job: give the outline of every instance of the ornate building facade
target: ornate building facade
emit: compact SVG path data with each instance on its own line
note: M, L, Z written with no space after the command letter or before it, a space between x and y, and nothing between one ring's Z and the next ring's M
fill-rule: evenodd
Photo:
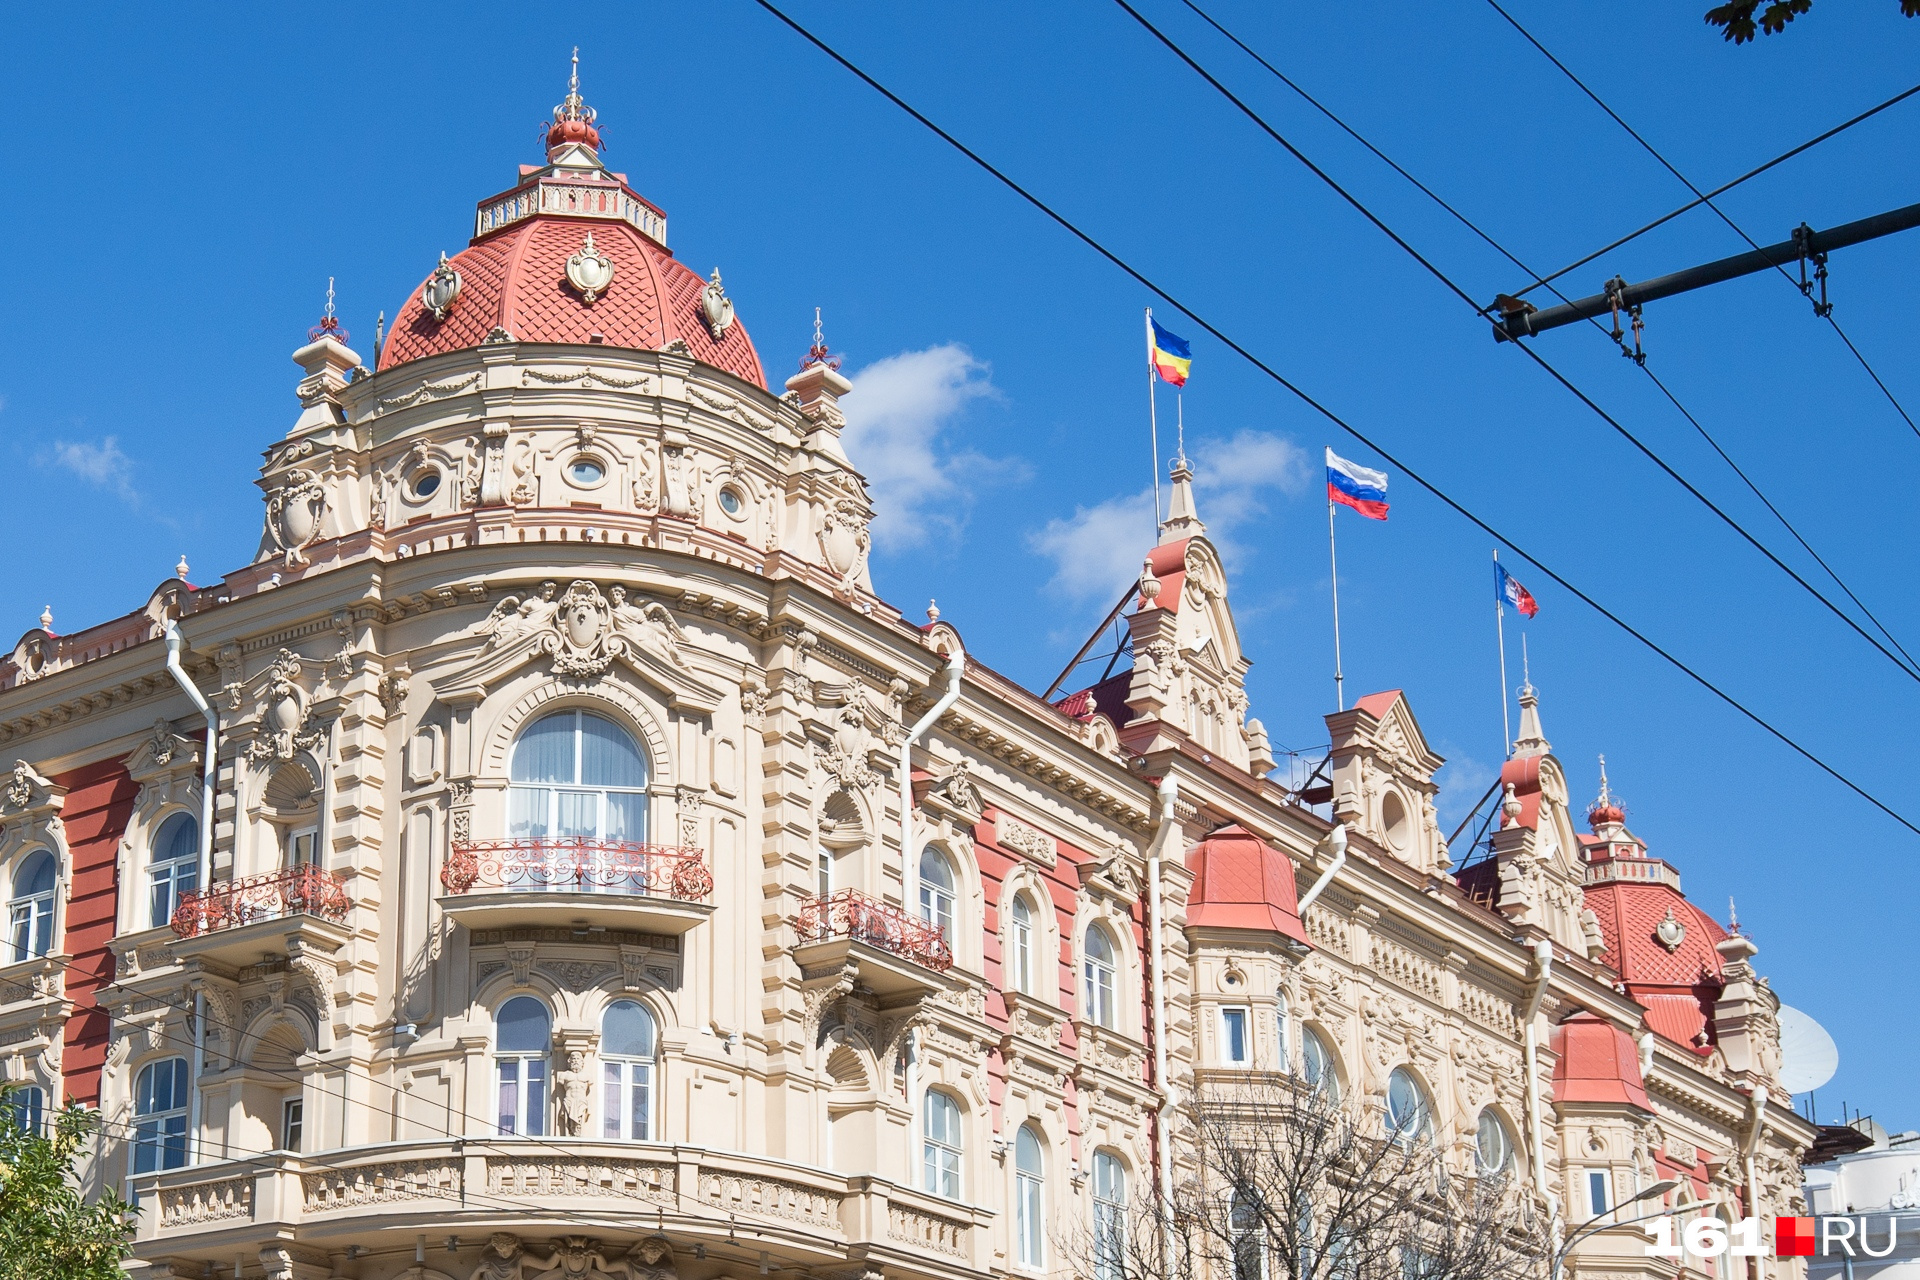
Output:
M1604 794L1585 835L1530 689L1486 856L1455 868L1435 815L1437 756L1398 691L1327 717L1333 748L1313 786L1284 788L1243 685L1249 663L1185 465L1128 612L1132 667L1054 703L993 672L946 621L911 622L873 590L867 486L840 441L848 382L818 344L797 375L772 384L717 272L704 279L671 256L665 215L601 162L594 116L574 91L555 113L546 161L479 205L471 245L435 266L366 365L329 320L297 351L299 415L260 468L264 528L257 558L207 586L170 578L135 613L71 635L30 630L0 665L0 874L11 912L0 984L0 1058L23 1111L71 1096L102 1110L106 1136L90 1176L139 1196L138 1258L153 1276L367 1280L1056 1275L1073 1273L1066 1234L1194 1173L1185 1105L1207 1072L1307 1072L1362 1111L1416 1099L1457 1168L1513 1171L1574 1226L1666 1178L1681 1213L1772 1214L1798 1208L1798 1156L1813 1132L1780 1098L1774 999L1745 939L1695 909ZM1597 1235L1572 1252L1575 1275L1672 1276L1634 1231Z

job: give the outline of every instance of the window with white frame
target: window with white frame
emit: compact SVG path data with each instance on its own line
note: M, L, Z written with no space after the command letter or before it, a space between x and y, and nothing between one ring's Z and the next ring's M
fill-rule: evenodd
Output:
M1250 1011L1244 1006L1223 1006L1218 1009L1219 1049L1221 1065L1240 1067L1251 1066Z
M569 709L542 717L522 732L515 742L509 769L509 836L514 839L589 839L637 843L646 841L646 792L648 776L645 758L630 733L612 721L590 712Z
M1095 924L1087 930L1084 947L1084 991L1087 1018L1099 1027L1113 1028L1117 1024L1117 979L1116 950L1111 936L1103 925Z
M923 1189L929 1193L956 1200L960 1198L962 1186L961 1173L962 1139L960 1107L952 1097L940 1090L927 1090L923 1100Z
M1585 1176L1589 1217L1597 1217L1606 1213L1613 1207L1613 1201L1610 1171L1605 1169L1588 1169Z
M54 911L57 871L53 855L50 851L42 849L30 853L16 865L11 886L9 921L10 962L18 962L47 955L52 949Z
M550 1015L545 1005L531 996L516 996L503 1003L495 1018L495 1055L497 1094L497 1124L501 1134L542 1136L547 1129L548 1059L550 1048Z
M1124 1168L1119 1158L1109 1151L1095 1152L1093 1159L1094 1246L1094 1280L1123 1280L1126 1275L1126 1214L1127 1192Z
M1488 1107L1480 1113L1476 1133L1476 1166L1482 1175L1502 1175L1508 1172L1513 1158L1513 1141L1504 1123L1492 1108Z
M319 832L317 826L288 829L285 835L285 865L289 869L319 865Z
M1301 1076L1310 1091L1337 1101L1340 1095L1340 1086L1334 1051L1321 1033L1313 1028L1302 1026L1301 1031Z
M1279 1069L1288 1072L1294 1071L1292 1021L1289 1001L1284 991L1276 991L1276 1006L1275 1024L1277 1057Z
M834 891L834 853L823 846L816 850L816 888L817 896L822 899L829 898Z
M199 826L194 817L186 812L176 812L163 822L152 844L148 875L149 907L147 927L158 928L170 924L182 898L198 888Z
M1251 1194L1237 1191L1230 1198L1228 1210L1228 1226L1233 1252L1232 1280L1266 1280L1266 1252L1262 1216L1257 1202Z
M18 1131L25 1133L44 1133L45 1107L45 1091L37 1085L14 1086L0 1096L0 1106Z
M653 1137L654 1076L657 1040L654 1020L646 1008L635 1001L621 1000L609 1005L603 1017L601 1042L603 1135L609 1139L648 1140Z
M1016 1134L1015 1149L1015 1198L1016 1262L1021 1268L1041 1271L1045 1266L1045 1158L1041 1140L1031 1125L1022 1125Z
M152 1062L143 1067L136 1077L134 1093L135 1128L132 1155L132 1170L135 1175L185 1166L187 1158L187 1124L189 1080L187 1059L176 1057Z
M929 846L923 850L920 861L918 910L921 919L934 926L951 948L954 940L954 924L957 896L955 872L949 860L936 848Z
M1023 994L1034 994L1036 987L1036 962L1037 944L1034 912L1025 893L1018 893L1011 903L1007 944L1008 948L1008 975L1011 989Z
M1397 1141L1408 1142L1431 1139L1433 1135L1431 1107L1419 1082L1406 1068L1395 1068L1389 1077L1386 1100L1387 1121L1390 1135Z

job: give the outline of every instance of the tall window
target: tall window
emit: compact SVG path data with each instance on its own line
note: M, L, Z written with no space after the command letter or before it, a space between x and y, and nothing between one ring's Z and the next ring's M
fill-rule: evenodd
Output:
M184 895L198 889L198 854L199 834L197 821L189 814L182 812L170 816L161 827L153 844L149 870L149 893L150 905L148 927L157 928L169 924Z
M304 1100L299 1097L283 1099L280 1148L288 1151L299 1152L302 1147L304 1116Z
M1237 1191L1232 1196L1228 1211L1228 1226L1232 1239L1233 1259L1232 1280L1265 1280L1266 1258L1259 1205L1250 1194ZM1307 1237L1302 1234L1303 1244Z
M1430 1106L1417 1080L1404 1068L1396 1068L1389 1076L1386 1100L1388 1128L1396 1140L1406 1142L1431 1138L1433 1129Z
M547 1109L547 1072L550 1041L550 1016L544 1004L530 996L518 996L506 1001L496 1016L496 1065L499 1131L503 1134L545 1135Z
M928 846L921 855L920 868L919 909L921 918L936 927L948 944L952 945L956 898L956 878L952 867L944 855L934 848Z
M1507 1129L1496 1113L1490 1107L1482 1110L1477 1124L1476 1161L1479 1172L1484 1175L1499 1175L1507 1172L1513 1155L1513 1144Z
M646 762L630 734L607 718L583 711L563 711L543 717L525 730L515 743L510 768L509 828L512 839L594 839L631 842L645 841Z
M293 869L319 864L319 833L317 825L287 830L285 837L285 860L287 868Z
M610 1139L648 1140L653 1137L652 1114L656 1039L654 1019L638 1002L622 1000L610 1005L603 1016L601 1046L603 1135Z
M1017 894L1011 905L1008 941L1008 964L1011 989L1023 994L1033 994L1035 989L1036 950L1035 927L1033 912L1026 895Z
M47 955L51 949L56 878L56 868L52 853L39 850L27 856L18 866L13 877L9 929L11 948L10 963Z
M1117 974L1114 943L1104 926L1095 925L1088 930L1085 942L1084 979L1087 1017L1096 1025L1111 1028L1116 1025L1116 990Z
M1125 1276L1126 1216L1126 1189L1124 1168L1117 1156L1105 1151L1096 1151L1093 1160L1094 1228L1095 1238L1094 1280L1121 1280Z
M1340 1089L1333 1051L1321 1034L1312 1028L1302 1027L1301 1042L1301 1077L1311 1092L1323 1094L1333 1100L1339 1100Z
M150 1063L139 1072L135 1084L135 1131L133 1153L133 1174L139 1174L185 1166L187 1154L187 1117L189 1080L187 1059L169 1058Z
M953 1098L937 1090L929 1090L924 1094L923 1113L923 1187L929 1193L957 1200L961 1194L961 1164L962 1140L960 1110Z
M1018 1131L1015 1144L1015 1190L1017 1261L1022 1268L1041 1270L1045 1265L1044 1152L1039 1138L1030 1125L1023 1125Z
M1289 1002L1284 991L1276 991L1276 1042L1279 1069L1289 1072L1294 1071L1292 1023Z
M39 1133L43 1131L45 1103L45 1092L39 1086L27 1085L8 1090L0 1100L0 1105L20 1132Z
M1610 1171L1603 1169L1591 1169L1586 1172L1588 1207L1590 1216L1597 1217L1608 1212L1613 1207Z
M1223 1007L1219 1009L1220 1027L1220 1052L1223 1065L1242 1067L1251 1065L1251 1047L1249 1041L1249 1011L1244 1007Z

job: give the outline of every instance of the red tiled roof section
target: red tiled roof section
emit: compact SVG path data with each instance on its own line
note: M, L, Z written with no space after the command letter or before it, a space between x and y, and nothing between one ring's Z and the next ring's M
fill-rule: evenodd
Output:
M745 325L736 320L717 343L706 328L699 301L705 281L659 246L623 221L536 216L475 243L449 261L461 276L461 292L443 320L435 321L416 288L402 309L378 358L381 370L430 355L477 346L498 326L520 341L586 344L595 337L609 346L653 350L679 338L693 358L764 388L768 384ZM580 250L590 229L598 251L613 261L616 275L606 292L590 304L565 280L565 261Z
M1365 711L1376 719L1382 719L1394 703L1401 698L1403 690L1395 689L1366 695L1356 701L1355 708Z
M1275 933L1308 943L1297 909L1297 889L1291 861L1282 853L1236 823L1215 832L1189 852L1186 865L1195 875L1187 906L1187 927L1249 930Z
M1510 785L1521 807L1519 815L1510 822L1503 813L1500 820L1502 828L1513 825L1537 830L1540 816L1541 796L1540 768L1544 756L1532 755L1509 758L1501 767L1502 794Z
M1584 1011L1574 1014L1553 1031L1552 1047L1557 1057L1553 1074L1553 1099L1554 1103L1627 1104L1649 1112L1653 1110L1645 1090L1634 1042L1625 1031L1593 1013Z
M1728 936L1719 924L1668 885L1614 882L1585 888L1585 901L1598 917L1607 949L1601 961L1617 972L1626 983L1689 989L1706 973L1718 979L1722 963L1714 946ZM1685 933L1678 946L1670 952L1655 933L1670 909Z

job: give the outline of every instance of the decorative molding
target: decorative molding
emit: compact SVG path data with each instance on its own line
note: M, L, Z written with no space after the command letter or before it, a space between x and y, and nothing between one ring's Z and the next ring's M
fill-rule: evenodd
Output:
M552 374L530 368L522 369L522 386L532 386L535 382L551 386L579 385L584 386L598 386L609 389L649 391L652 379L651 375L642 374L632 379L615 378L590 367L583 367L572 372Z
M484 374L477 370L467 375L438 382L424 382L412 391L378 400L370 417L376 417L384 413L408 407L419 403L444 399L460 394L476 386Z

